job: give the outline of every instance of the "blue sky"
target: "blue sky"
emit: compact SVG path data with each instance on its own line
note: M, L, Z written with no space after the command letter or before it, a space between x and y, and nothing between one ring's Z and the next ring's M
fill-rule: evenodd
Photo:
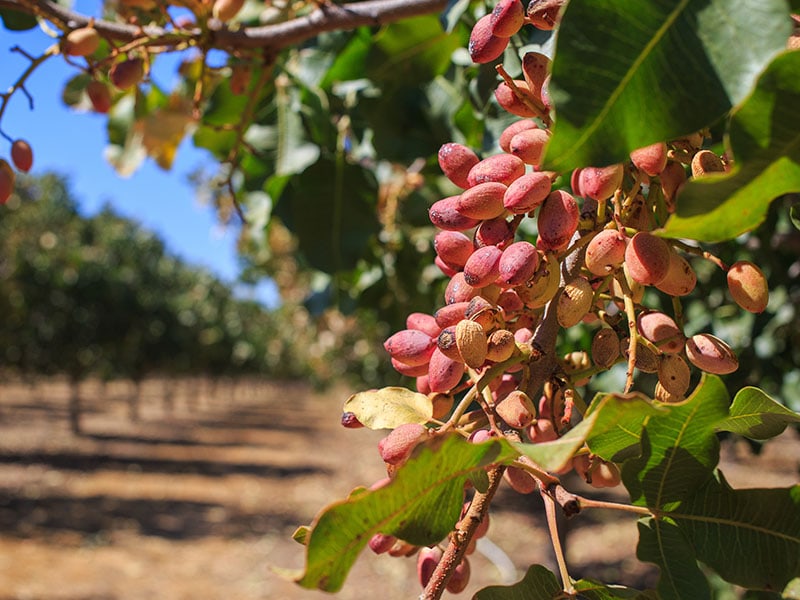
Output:
M193 147L189 138L181 145L171 171L162 171L150 158L129 178L120 177L102 155L106 144L106 116L72 111L61 102L63 85L78 72L59 56L48 60L29 77L26 87L34 98L34 111L29 110L27 98L19 93L14 95L0 124L4 132L13 138L25 138L34 150L33 175L53 170L67 176L83 214L92 215L108 202L119 213L136 220L157 233L166 242L168 249L190 263L206 267L226 282L233 282L238 274L235 245L238 223L225 227L217 221L212 209L199 203L187 176L199 166L207 165L213 170L210 155ZM0 26L0 89L5 91L28 65L27 58L9 51L15 44L35 56L54 42L38 28L25 32L9 32ZM177 60L168 59L154 72L155 79L162 88L171 89ZM265 281L254 290L239 289L240 295L252 295L268 304L277 303L274 286ZM77 8L93 13L99 3L78 1ZM6 140L0 137L0 156L8 157L10 149Z

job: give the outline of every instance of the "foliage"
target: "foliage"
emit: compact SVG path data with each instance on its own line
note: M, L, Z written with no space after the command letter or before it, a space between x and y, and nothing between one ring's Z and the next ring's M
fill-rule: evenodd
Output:
M345 313L379 330L383 318L402 337L386 347L399 371L416 376L416 391L395 386L354 395L345 405L344 425L392 429L379 448L391 482L380 482L324 509L295 539L306 545L307 561L298 583L336 592L362 548L409 556L422 545L442 545L433 566L420 551L419 573L426 600L452 589L504 476L519 493L540 492L545 503L559 574L535 565L518 585L481 591L477 598L711 598L706 567L727 581L756 592L779 593L800 573L800 488L733 490L718 469L720 435L732 433L763 441L797 424L798 313L796 195L800 190L797 109L799 70L797 3L678 0L635 4L552 0L498 2L490 14L482 3L379 0L338 4L275 3L263 10L250 1L234 17L217 19L232 0L184 3L190 18L158 3L116 6L122 24L90 22L47 1L0 0L7 29L33 27L28 12L46 17L59 33L60 45L35 58L2 98L0 113L42 62L70 49L75 25L98 31L97 45L84 52L85 70L69 83L63 97L71 106L109 112L110 159L122 174L133 171L146 154L166 169L185 135L221 161L210 188L221 219L239 213L246 278L273 275L283 296L341 323ZM591 509L618 509L639 519L638 558L660 567L657 589L642 591L587 579L573 580L558 542L558 509L570 516ZM161 296L146 296L153 282L181 297L181 288L152 275L160 249L144 242L135 294L118 281L108 291L126 290L150 317L131 335L145 352L156 322L171 327ZM471 224L464 261L431 244L430 204L444 197L455 199L457 214ZM90 261L69 262L79 239L99 240L118 225L111 216L91 230L64 231L66 254L48 253L60 277ZM558 477L572 468L596 488L624 484L631 502L611 503L570 493ZM86 322L72 334L73 360L87 365L103 346L105 323ZM145 77L162 51L183 52L177 88L167 92ZM551 193L516 212L506 192L526 175L545 177ZM618 257L591 268L592 242L608 229L616 236ZM478 188L482 179L504 188L499 204L487 191L474 214L458 187ZM506 113L527 118L544 137L513 137L493 163L502 135L519 124ZM200 317L199 340L229 340L213 309ZM61 282L56 294L77 314L88 301L79 285ZM40 310L14 318L46 337L51 319ZM498 266L514 240L529 244L533 258ZM598 326L614 337L607 357L590 350ZM434 151L447 138L459 143L467 166ZM211 371L231 358L212 343L200 366ZM664 159L646 165L630 154L653 142ZM45 295L34 285L14 296L19 306ZM9 241L6 257L33 245L41 237ZM659 326L650 332L642 322L660 308ZM446 306L431 314L449 277ZM37 268L22 260L28 281L36 281ZM89 264L75 281L94 282ZM97 100L97 83L109 94L107 105ZM507 352L488 335L505 334ZM748 277L729 267L746 260ZM748 313L729 304L724 288ZM386 367L372 355L374 374ZM428 267L435 250L440 270Z

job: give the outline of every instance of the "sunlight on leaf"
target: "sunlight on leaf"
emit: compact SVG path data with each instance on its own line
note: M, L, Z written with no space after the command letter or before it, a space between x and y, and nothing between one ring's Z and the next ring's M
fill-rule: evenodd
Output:
M767 395L764 391L754 387L745 387L737 393L730 408L730 416L717 425L720 431L728 431L757 440L763 440L777 436L791 423L800 423L800 414L790 410Z
M400 387L387 387L377 390L371 390L354 394L346 401L343 408L343 412L352 412L363 425L371 429L393 429L403 424L412 423L426 424L431 418L433 410L432 402L426 395Z

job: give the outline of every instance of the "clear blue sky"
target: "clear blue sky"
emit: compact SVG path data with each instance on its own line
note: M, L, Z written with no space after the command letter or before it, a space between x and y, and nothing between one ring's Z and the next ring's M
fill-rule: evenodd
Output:
M78 72L59 56L49 59L29 78L26 86L34 98L34 111L29 110L27 98L19 92L13 96L0 125L11 138L25 138L34 150L33 174L55 171L66 175L82 212L90 216L109 202L117 212L138 221L164 239L169 250L190 263L206 267L226 282L233 282L238 274L235 245L238 223L225 227L218 223L212 209L198 203L194 187L188 181L188 174L201 165L214 166L209 154L194 148L187 137L180 148L171 171L163 171L149 158L130 178L121 178L103 156L106 139L106 116L72 111L61 102L63 85ZM5 91L29 64L26 58L9 50L16 44L34 56L39 54L54 41L37 28L26 32L9 32L0 26L0 89ZM161 60L154 77L162 89L171 89L177 60ZM239 289L239 295L253 296L272 306L277 302L274 286L268 280L253 290ZM78 1L75 6L91 14L98 10L98 2ZM0 138L0 156L8 158L10 150L6 140Z

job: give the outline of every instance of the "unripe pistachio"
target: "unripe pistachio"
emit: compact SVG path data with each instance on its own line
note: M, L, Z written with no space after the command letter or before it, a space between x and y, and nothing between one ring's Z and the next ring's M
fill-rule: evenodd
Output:
M62 49L64 54L70 56L87 56L95 52L99 47L100 41L100 37L97 31L92 27L83 27L70 31L64 38L62 44Z
M495 246L486 246L476 250L469 258L464 267L464 277L467 284L477 288L482 288L492 283L498 278L499 272L499 264L503 252Z
M376 554L382 554L387 552L394 546L397 541L396 537L379 533L372 536L368 543L369 548Z
M439 149L438 156L439 165L445 175L456 185L464 189L469 187L467 177L471 168L477 164L480 160L473 150L461 144L455 143L446 143Z
M679 190L683 186L687 179L686 172L682 164L675 162L668 162L664 169L660 172L659 177L664 195L668 202L672 204Z
M710 334L703 333L695 335L687 339L685 347L687 358L694 366L706 372L720 375L734 372L738 367L738 360L734 352L725 342Z
M215 0L212 10L212 15L221 21L226 22L234 18L244 6L245 0Z
M498 37L508 38L516 34L521 28L524 22L524 11L520 0L499 0L492 11L490 20L492 34Z
M509 152L521 160L528 165L538 166L550 137L548 130L540 129L527 129L518 133L510 140L509 147Z
M659 357L658 378L659 382L668 393L676 397L683 397L689 387L691 373L689 367L686 363L683 358L676 354L666 354Z
M533 210L544 202L551 192L551 180L549 176L543 173L537 172L533 172L522 176L511 184L506 190L504 194L503 202L505 209L514 214L524 214Z
M437 546L432 547L423 547L418 554L417 565L417 573L419 582L423 588L427 586L431 578L443 556L443 551Z
M615 229L605 229L594 236L586 247L585 258L585 265L592 274L600 276L605 276L620 267L624 261L627 241L624 235Z
M730 293L737 305L746 310L753 313L761 313L766 309L769 301L769 291L766 278L760 268L750 261L739 261L730 266L727 273L727 283Z
M3 159L0 159L0 204L5 204L8 200L13 192L15 180L15 174L8 162Z
M536 409L533 403L526 393L520 390L514 390L509 395L496 405L496 413L511 427L517 429L521 429L528 426L532 422L536 415Z
M528 119L521 119L514 122L505 128L501 134L498 141L500 148L505 152L510 152L510 143L514 136L523 131L531 129L537 129L538 127L535 121Z
M144 74L144 61L139 58L135 58L116 63L112 66L109 72L109 78L112 84L119 89L125 90L133 87L142 81Z
M12 143L11 150L11 157L15 167L20 171L27 173L31 169L33 162L33 152L28 142L22 139L17 139Z
M657 143L638 149L630 153L631 159L636 168L652 177L659 175L667 165L668 150L665 142L658 142Z
M598 201L602 201L607 199L613 195L616 190L621 185L624 172L622 164L617 164L604 167L586 167L581 170L579 176L579 186L582 194Z
M474 321L464 319L457 324L455 332L456 344L464 363L468 366L474 369L480 368L485 363L487 352L487 337L483 327Z
M577 229L579 218L579 211L577 203L571 195L561 190L557 190L550 193L540 208L537 219L538 229L540 238L547 250L559 250L565 248Z
M709 150L700 150L692 159L691 168L693 177L701 177L710 173L721 172L725 171L721 158Z
M488 336L487 345L487 359L496 362L502 362L510 358L513 354L516 347L514 335L511 331L504 329L499 329L494 331Z
M674 354L679 352L683 349L685 338L682 331L671 317L662 312L656 311L644 311L637 316L637 329L642 336L649 341L657 346L663 352L669 354Z
M669 268L670 260L670 254L669 247L663 239L647 232L640 232L634 235L626 247L625 258L627 269L632 279L644 285L655 285L665 278Z
M86 92L90 100L95 111L96 112L103 114L107 113L111 108L112 100L111 93L107 85L99 81L93 80L86 86Z
M456 205L456 210L462 215L471 219L480 220L486 220L501 216L505 213L504 202L504 195L507 187L504 183L487 181L475 185L466 190L460 195Z
M512 80L516 89L512 89L510 85L504 81L499 84L495 91L495 97L498 103L503 109L512 114L521 117L526 118L539 116L539 111L533 108L541 103L541 99L530 88L527 82L523 80Z
M522 64L523 76L529 87L534 94L541 95L541 90L549 71L551 61L549 57L539 52L527 52L523 57Z
M517 467L510 466L506 468L503 474L503 478L511 487L515 491L521 494L529 494L534 492L537 488L537 483L531 474L524 470Z
M592 361L597 365L603 368L608 368L616 362L620 354L620 348L619 337L613 329L609 328L603 328L597 331L593 338L591 346L591 351Z
M590 283L585 277L581 276L575 278L566 284L562 293L558 298L557 311L557 318L560 325L566 328L576 325L585 316L592 306L593 290Z
M409 377L418 377L427 374L428 368L428 363L422 363L418 365L408 365L392 357L390 360L392 366L399 374Z
M439 200L429 207L429 218L432 224L436 227L443 230L458 231L464 231L472 228L479 224L480 220L468 217L461 214L457 209L460 196L453 196Z
M447 393L457 386L463 376L465 367L464 364L453 360L444 355L437 347L431 356L429 365L428 378L431 391L436 392Z
M492 15L488 14L478 20L472 29L468 45L468 51L473 62L481 64L491 62L500 57L503 53L509 42L509 38L496 36L492 32Z
M428 437L428 429L419 423L409 423L398 426L378 443L379 452L383 461L391 465L398 465L404 463L408 458L415 447L421 442Z
M503 153L485 158L472 167L468 175L468 180L470 187L487 182L496 182L501 183L507 186L520 177L525 174L525 164L518 157Z
M696 274L691 266L686 259L678 254L674 249L670 248L670 261L667 273L663 279L655 285L657 289L671 296L679 297L687 295L695 288L697 280Z
M503 250L499 263L499 275L498 279L501 285L514 286L526 283L533 275L538 267L539 260L538 255L538 251L534 245L526 241L520 241L512 244Z
M384 343L384 347L389 354L395 359L410 366L422 365L427 363L433 351L436 346L435 341L432 337L422 331L407 329L398 332L389 337Z

